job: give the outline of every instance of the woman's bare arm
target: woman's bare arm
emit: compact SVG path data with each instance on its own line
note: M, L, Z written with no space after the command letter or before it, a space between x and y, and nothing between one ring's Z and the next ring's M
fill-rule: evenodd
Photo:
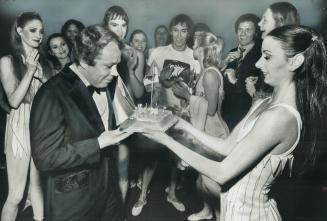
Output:
M25 61L27 68L27 70L22 79L19 83L14 73L14 69L12 59L9 55L1 58L0 63L0 78L3 83L3 87L8 99L8 101L11 107L17 109L22 102L30 86L30 84L35 73L37 68L38 53L36 49L33 54L29 55Z
M194 127L189 123L182 119L179 119L178 123L175 126L176 129L180 129L184 130L188 133L190 134L204 145L209 148L221 155L223 156L227 156L232 150L235 146L236 138L237 140L237 135L242 123L240 122L234 129L228 137L223 139L218 137L212 136L206 133L205 132Z
M128 68L130 79L130 84L134 94L135 98L140 98L143 96L144 92L143 77L144 79L144 62L145 62L144 58L144 54L133 49L133 55L130 59L129 62L135 62L137 63L135 64L129 64L128 67L130 68Z
M182 159L201 173L216 181L218 184L223 184L239 175L247 169L252 166L259 160L275 148L279 149L283 152L288 150L295 141L297 136L297 126L296 119L291 114L284 110L278 109L273 109L275 110L264 111L256 122L252 130L239 143L235 143L235 146L230 154L221 162L216 162L208 159L196 153L164 134L160 133L147 135L151 138L165 145L175 153Z

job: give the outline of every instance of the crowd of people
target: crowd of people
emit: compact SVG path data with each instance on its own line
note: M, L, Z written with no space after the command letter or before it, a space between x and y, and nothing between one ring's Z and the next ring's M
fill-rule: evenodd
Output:
M1 107L8 112L5 136L5 150L9 192L1 213L1 221L14 221L19 211L19 205L24 198L24 192L29 188L26 202L31 204L35 220L125 220L124 206L129 188L140 187L140 195L130 210L132 216L138 216L146 205L150 184L164 149L169 151L167 157L171 163L170 180L166 190L168 202L180 212L186 211L185 205L176 195L179 185L178 178L186 168L196 170L199 174L195 184L203 204L201 211L188 215L190 221L212 219L228 221L251 220L282 220L276 202L269 194L271 188L284 171L300 174L314 166L319 156L319 144L324 112L326 107L327 67L327 58L324 40L320 33L312 28L300 25L300 17L295 6L287 2L278 2L269 6L260 18L253 13L241 14L235 22L235 32L239 43L224 56L224 39L211 31L207 24L194 22L187 14L179 14L172 18L168 26L160 25L154 30L155 48L149 48L147 34L141 29L133 30L128 41L126 37L129 21L126 11L120 6L109 7L99 24L85 27L81 21L71 19L64 23L60 32L50 34L47 40L43 41L44 23L37 12L23 12L16 17L10 36L12 53L0 59L0 78L4 92L0 93ZM133 127L122 130L120 126L133 112L137 104L168 108L175 116L177 123L165 132ZM178 73L172 64L183 67ZM146 84L146 79L150 79L151 84ZM293 160L298 167L293 168Z

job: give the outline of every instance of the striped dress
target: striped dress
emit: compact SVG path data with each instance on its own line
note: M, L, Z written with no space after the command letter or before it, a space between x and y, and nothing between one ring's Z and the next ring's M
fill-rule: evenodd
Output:
M272 106L271 108L278 106L286 109L291 113L292 113L297 120L298 126L298 135L296 141L289 150L279 155L269 154L267 155L253 168L224 193L222 193L221 201L222 208L221 221L269 221L282 220L277 207L276 201L268 196L271 187L277 177L280 176L288 164L291 173L293 160L294 159L293 152L299 141L302 123L300 115L294 108L289 105L280 103ZM244 128L244 124L237 137L238 142L246 136L253 127L258 117L249 122ZM254 107L246 117L247 118L261 105L263 101Z

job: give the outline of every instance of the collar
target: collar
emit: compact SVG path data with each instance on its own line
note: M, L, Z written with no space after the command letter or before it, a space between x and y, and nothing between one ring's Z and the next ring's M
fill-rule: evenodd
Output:
M84 84L87 88L89 86L91 85L83 75L78 69L76 64L74 63L69 66L69 67L80 79Z
M247 53L254 47L255 43L253 43L255 42L251 43L245 46L238 45L238 48L242 48L245 49L243 53L243 59Z
M173 46L173 43L172 43L168 45L171 49L175 51L180 53L184 53L189 47L186 45L185 44L185 49L181 51L180 50L176 50Z

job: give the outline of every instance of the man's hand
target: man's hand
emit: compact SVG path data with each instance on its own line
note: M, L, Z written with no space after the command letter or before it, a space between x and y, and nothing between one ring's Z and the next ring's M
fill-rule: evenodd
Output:
M252 97L253 97L256 91L255 84L257 83L258 79L258 77L254 76L250 76L246 78L245 83L247 93Z
M189 91L187 86L180 81L178 81L172 86L172 90L176 96L184 99L189 102L191 95Z
M174 68L172 67L167 66L163 68L160 74L159 79L160 82L164 87L169 88L175 83L176 79L177 78L172 78L171 76L174 70Z
M100 149L102 149L108 146L116 145L120 143L119 142L125 139L133 133L129 131L128 132L123 130L122 131L119 129L115 129L117 130L112 130L103 132L98 138L99 146L100 144Z
M242 55L240 50L236 50L238 51L229 52L226 58L225 57L225 62L229 63L234 61L235 60L240 59Z
M227 77L230 83L235 84L237 81L236 75L235 74L235 70L233 69L226 69L224 73Z

